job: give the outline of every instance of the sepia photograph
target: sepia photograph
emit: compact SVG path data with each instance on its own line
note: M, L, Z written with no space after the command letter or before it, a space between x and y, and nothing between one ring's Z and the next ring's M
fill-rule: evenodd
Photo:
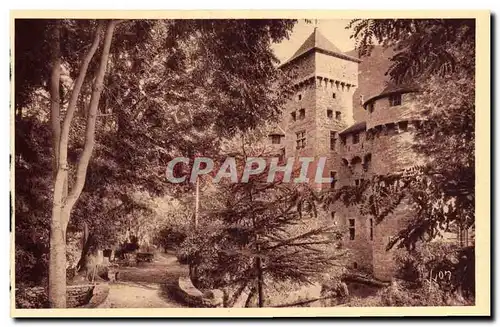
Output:
M483 11L390 14L360 12L301 15L297 12L196 12L182 16L160 11L154 14L123 12L63 13L11 11L11 248L11 316L144 316L249 315L286 316L299 313L304 316L477 315L490 315L489 65L490 13Z

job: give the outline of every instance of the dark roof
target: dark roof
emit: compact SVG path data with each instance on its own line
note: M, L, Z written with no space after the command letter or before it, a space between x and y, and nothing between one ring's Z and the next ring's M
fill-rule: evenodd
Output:
M366 129L366 122L364 121L360 122L358 122L348 127L339 133L341 135L347 134L360 131L365 131Z
M387 83L385 88L383 89L381 93L370 98L366 100L363 104L363 106L375 100L388 96L392 94L401 94L406 93L417 92L418 88L414 86L406 85L396 85L392 83Z
M315 50L321 52L344 59L357 62L361 62L361 60L357 58L344 53L341 51L315 28L311 35L309 36L294 54L291 58L282 65L283 66L292 62L298 58L310 52Z
M363 60L358 66L358 86L355 91L353 97L353 107L355 121L362 121L367 119L367 113L362 104L368 99L381 93L385 86L387 81L389 81L389 76L385 75L391 64L390 58L395 54L392 48L385 48L381 46L375 46L370 55L362 58ZM358 57L358 51L353 50L346 53L346 54L354 57ZM362 102L360 100L360 96L364 96Z

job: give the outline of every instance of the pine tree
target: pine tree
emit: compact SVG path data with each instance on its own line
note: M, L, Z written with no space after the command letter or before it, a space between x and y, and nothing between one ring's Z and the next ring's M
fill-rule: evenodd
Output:
M340 249L341 231L329 222L321 221L316 210L316 197L314 191L305 184L296 184L284 182L278 174L273 182L267 182L269 164L261 174L250 176L248 183L224 181L217 185L218 198L221 202L220 207L208 214L198 232L190 236L183 246L189 258L190 264L196 266L197 274L195 278L202 285L213 287L230 287L236 290L229 302L233 301L246 288L257 295L259 308L266 306L266 285L283 281L300 284L311 284L323 275L343 266L343 260L346 254L345 250ZM268 159L272 153L244 144L240 150L235 152L239 169L243 168L245 161L253 155Z

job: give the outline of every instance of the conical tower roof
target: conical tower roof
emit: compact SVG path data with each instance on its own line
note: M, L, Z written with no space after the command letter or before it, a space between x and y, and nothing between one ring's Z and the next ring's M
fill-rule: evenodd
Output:
M311 34L288 61L283 64L287 64L306 54L312 51L318 51L344 59L358 62L362 61L358 59L345 54L322 34L319 31L316 26Z

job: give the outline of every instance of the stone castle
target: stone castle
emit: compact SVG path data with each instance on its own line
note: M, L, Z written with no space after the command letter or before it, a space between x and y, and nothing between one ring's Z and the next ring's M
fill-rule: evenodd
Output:
M337 188L347 185L356 185L376 174L384 174L406 169L423 161L411 149L414 127L420 123L418 111L413 104L417 89L392 85L381 78L377 80L363 78L375 66L368 63L360 70L361 61L353 54L343 53L315 28L312 33L288 61L281 65L281 69L294 72L294 94L285 106L281 123L269 136L273 147L286 157L328 157L323 177L333 177L330 185L316 185L320 188ZM404 205L378 225L370 218L360 214L358 208L336 203L330 210L329 214L332 220L347 231L344 244L350 251L350 267L371 273L377 279L390 280L394 274L394 261L391 253L385 250L391 236L396 234L409 214Z

